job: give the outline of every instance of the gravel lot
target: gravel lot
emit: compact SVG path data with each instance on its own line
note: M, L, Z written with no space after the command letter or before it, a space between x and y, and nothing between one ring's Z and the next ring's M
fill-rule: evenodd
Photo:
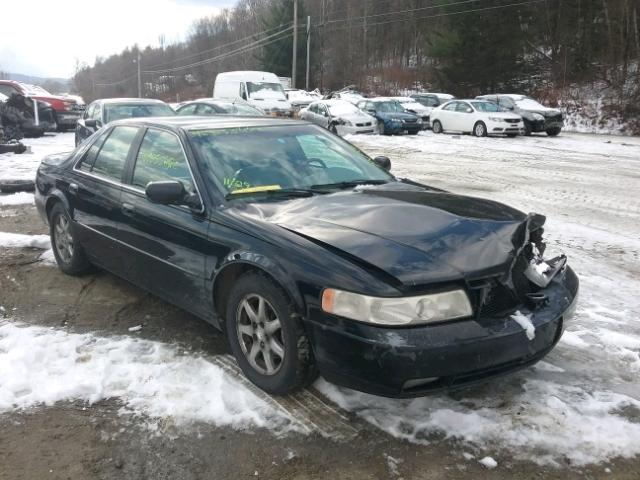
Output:
M47 234L28 195L0 195L0 322L0 479L171 478L403 478L634 478L640 478L640 322L640 139L572 134L510 139L424 134L418 136L349 138L370 155L389 155L394 174L459 193L499 200L521 209L548 215L546 234L550 252L564 252L582 280L578 311L557 348L541 364L511 376L450 395L437 395L409 401L389 400L338 388L320 380L313 388L291 398L272 399L253 389L238 375L223 338L212 327L102 271L82 278L65 277L52 265L42 238L5 234ZM32 178L41 156L71 148L72 133L32 140L32 154L0 156L0 179Z

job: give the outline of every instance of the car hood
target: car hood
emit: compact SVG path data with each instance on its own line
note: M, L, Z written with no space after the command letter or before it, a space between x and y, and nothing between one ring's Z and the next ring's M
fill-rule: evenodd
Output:
M389 118L396 117L394 118L399 118L405 120L405 119L409 120L416 119L417 115L415 114L406 113L402 112L378 112L378 116L386 119Z
M398 182L380 186L360 187L354 190L280 202L255 202L232 208L234 214L272 223L299 235L373 271L382 270L407 286L430 283L467 280L507 273L523 245L530 216L512 208L493 201L420 188Z
M335 118L347 120L353 123L372 122L375 120L374 117L367 115L354 113L351 114L336 115Z

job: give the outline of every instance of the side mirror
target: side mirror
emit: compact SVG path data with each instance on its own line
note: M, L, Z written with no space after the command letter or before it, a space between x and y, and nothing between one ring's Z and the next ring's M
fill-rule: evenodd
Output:
M473 113L473 109L471 108L467 108L466 111L466 113Z
M369 109L367 110L366 110L369 114L374 115L376 114L376 111L373 109Z
M385 156L378 156L373 159L374 164L387 171L390 171L391 167L391 162L389 158Z
M178 181L171 180L169 181L157 181L148 183L145 190L146 195L152 202L165 205L174 204L184 204L187 194L183 184Z
M84 122L85 126L88 128L98 128L97 121L96 119L86 119Z

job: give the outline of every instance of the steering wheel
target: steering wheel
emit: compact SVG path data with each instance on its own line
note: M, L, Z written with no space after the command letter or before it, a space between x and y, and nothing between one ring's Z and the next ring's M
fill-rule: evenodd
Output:
M307 159L306 164L312 167L318 168L327 169L327 165L326 164L322 159L313 157Z

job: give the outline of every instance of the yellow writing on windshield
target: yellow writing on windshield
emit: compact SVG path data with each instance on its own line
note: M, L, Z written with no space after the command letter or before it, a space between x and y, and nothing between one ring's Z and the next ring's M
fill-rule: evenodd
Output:
M233 190L232 194L233 193L251 193L269 191L278 190L282 189L280 185L265 185L261 186L258 186Z

